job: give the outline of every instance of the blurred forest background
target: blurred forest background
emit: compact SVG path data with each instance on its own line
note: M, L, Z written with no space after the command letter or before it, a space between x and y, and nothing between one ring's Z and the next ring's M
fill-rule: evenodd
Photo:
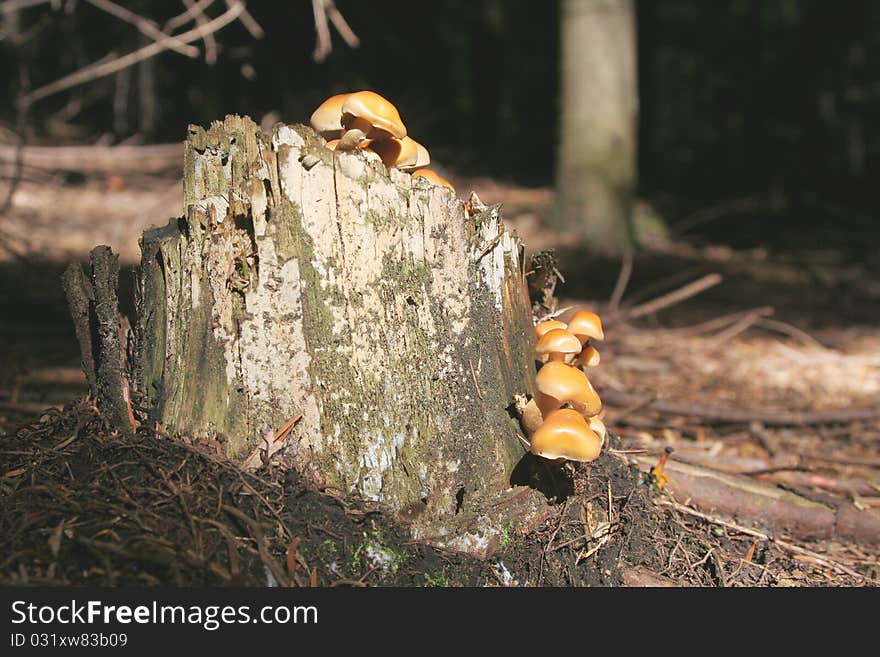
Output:
M251 0L246 8L261 29L256 35L237 20L214 34L214 45L192 59L170 51L119 72L34 102L24 117L16 109L16 98L89 64L145 46L152 39L87 0L4 0L0 39L1 141L15 144L19 134L29 144L173 142L182 139L187 123L206 124L230 112L302 122L327 95L362 88L376 89L397 103L411 131L429 145L435 161L463 176L485 176L529 187L554 185L560 114L560 3L492 0L444 0L427 5L379 0L339 0L337 7L360 41L356 48L348 47L331 24L332 52L315 62L316 30L312 2ZM674 232L701 235L741 247L765 243L843 248L851 258L876 260L875 184L880 160L880 130L873 118L880 107L880 3L856 0L843 4L821 0L658 0L636 3L638 70L638 197L649 200ZM161 26L185 7L179 0L133 0L121 4ZM201 1L208 16L218 16L227 6Z

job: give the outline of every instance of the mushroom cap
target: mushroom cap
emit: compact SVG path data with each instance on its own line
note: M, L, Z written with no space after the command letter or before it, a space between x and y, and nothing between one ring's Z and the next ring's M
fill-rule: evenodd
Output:
M536 401L545 418L551 412L564 404L568 403L583 416L590 416L598 414L601 409L601 401L597 393L582 370L560 361L551 361L541 367L536 376L535 382L539 394L536 397Z
M568 323L568 330L575 335L584 343L589 339L604 340L604 334L600 318L596 313L584 310L580 310L573 315Z
M407 131L398 111L392 103L377 93L370 91L362 91L349 94L340 107L342 114L341 121L342 127L347 129L359 119L358 123L366 123L370 125L370 130L363 130L368 139L377 139L383 136L392 136L398 139L406 137Z
M430 163L430 156L428 150L413 139L407 136L402 139L392 138L373 141L369 147L377 153L388 167L395 167L404 171L426 166Z
M600 355L597 349L592 345L587 344L582 350L577 358L577 362L582 366L593 367L598 365L600 361Z
M602 440L579 413L572 409L558 409L549 414L542 425L531 435L530 448L532 453L547 459L565 459L582 462L595 460L601 454Z
M567 329L567 324L558 320L553 319L549 320L545 320L537 324L534 328L536 336L539 339L550 330L559 328L563 329Z
M332 96L323 102L312 114L310 120L310 126L317 132L327 139L332 139L340 137L344 130L341 122L342 116L342 108L345 102L351 94L346 93Z
M338 138L335 138L328 140L325 145L328 149L334 150L338 144L340 140Z
M572 355L580 353L582 349L582 345L578 338L567 330L562 328L555 328L546 332L538 341L536 347L536 353L543 361L546 357L552 360L563 360L566 355Z
M452 184L444 178L432 170L423 168L417 170L412 173L412 178L424 178L435 185L444 186L455 192L455 190Z

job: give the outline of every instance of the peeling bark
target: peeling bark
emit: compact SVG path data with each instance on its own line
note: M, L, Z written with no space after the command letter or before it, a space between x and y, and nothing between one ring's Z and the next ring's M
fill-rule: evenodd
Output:
M491 552L504 526L528 521L545 506L542 498L528 489L511 490L509 476L524 453L516 420L509 412L515 394L531 393L534 372L531 318L519 240L504 229L498 205L471 214L451 191L366 160L362 154L333 152L307 127L278 125L270 138L248 118L230 116L207 129L191 126L185 146L185 218L143 234L137 305L135 383L158 420L169 433L224 442L228 455L251 468L273 453L315 484L382 504L410 526L414 538L484 556ZM303 417L284 438L274 441L275 431L300 411Z

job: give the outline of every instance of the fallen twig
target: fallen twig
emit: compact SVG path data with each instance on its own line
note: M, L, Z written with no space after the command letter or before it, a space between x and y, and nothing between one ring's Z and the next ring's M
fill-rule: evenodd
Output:
M635 566L635 567L623 569L621 575L624 587L676 587L680 586L677 582L665 576L659 574L643 566Z
M846 409L827 411L777 411L742 408L719 407L693 403L682 403L660 399L644 404L645 393L630 393L607 388L600 391L604 403L616 406L624 406L637 405L641 408L646 408L662 413L700 418L719 422L746 423L758 422L769 425L788 425L797 426L801 425L847 423L855 421L880 420L880 408Z
M665 473L668 479L665 487L679 500L688 501L700 508L750 521L766 529L808 539L827 538L846 538L868 544L876 543L880 535L880 515L869 512L859 512L846 503L818 502L747 476L727 473L700 466L669 460L666 464ZM652 467L655 459L650 456L632 456L629 461L638 464L643 469Z
M485 246L475 260L475 263L479 263L482 258L484 257L497 246L503 236L504 232L504 228L501 228L496 236L491 240Z
M706 521L774 544L783 549L792 553L807 556L815 560L822 565L833 568L839 571L854 577L862 581L876 584L880 581L862 574L838 562L818 553L777 538L769 534L722 519L670 500L659 498L654 501L659 505L672 508L680 512Z
M678 289L647 302L625 309L616 315L609 316L607 323L624 319L633 319L654 313L682 302L712 287L721 283L723 279L719 273L711 273Z
M762 315L756 312L749 312L740 318L731 325L710 338L708 341L710 348L718 347L722 345L761 321Z
M758 320L757 325L768 329L776 331L797 339L809 345L824 348L828 348L824 344L804 331L790 324L781 321L768 319L767 318Z
M633 257L631 251L627 251L622 258L620 271L607 307L609 313L616 313L631 276L633 265Z
M135 146L70 146L52 147L32 146L20 147L0 145L0 163L14 163L20 159L22 166L36 169L74 171L84 173L98 173L135 171L143 173L158 173L182 166L183 152L181 145L176 143Z

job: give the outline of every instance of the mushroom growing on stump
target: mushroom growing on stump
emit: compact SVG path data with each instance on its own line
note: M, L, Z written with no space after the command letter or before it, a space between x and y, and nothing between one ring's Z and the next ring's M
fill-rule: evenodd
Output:
M558 320L544 320L535 325L535 330L536 338L540 339L545 334L549 331L555 329L567 329L567 324Z
M601 409L601 400L584 373L579 369L560 361L550 361L538 371L535 381L538 392L535 397L535 401L545 420L550 413L567 403L571 405L575 410L585 417L593 416L599 413Z
M573 364L584 367L593 367L598 365L600 361L600 357L599 353L594 346L587 344L576 358L574 359Z
M600 455L603 441L581 414L573 409L558 409L549 414L542 425L532 436L530 442L530 451L534 454L552 461L561 461L566 460L584 462L595 460Z
M402 139L390 138L371 142L369 147L379 155L387 167L393 167L403 171L409 171L430 164L430 156L428 150L413 139L407 136Z
M540 362L556 361L570 362L574 356L581 352L582 346L578 338L567 330L562 328L555 328L546 332L538 341L536 345L536 353Z
M327 140L338 139L342 134L344 130L341 122L342 116L342 106L351 94L346 93L332 96L323 102L312 114L310 120L310 125L313 129Z
M380 140L392 137L402 139L407 136L407 131L398 111L392 103L377 93L369 91L350 93L341 106L341 122L344 132L337 147L340 150L350 150L357 147L365 140Z
M423 178L431 182L432 184L446 187L455 192L455 189L451 183L447 180L432 170L428 169L418 169L412 173L412 179Z
M580 340L582 345L586 343L589 339L604 340L604 333L599 316L595 313L586 310L582 310L575 313L568 322L568 330Z

